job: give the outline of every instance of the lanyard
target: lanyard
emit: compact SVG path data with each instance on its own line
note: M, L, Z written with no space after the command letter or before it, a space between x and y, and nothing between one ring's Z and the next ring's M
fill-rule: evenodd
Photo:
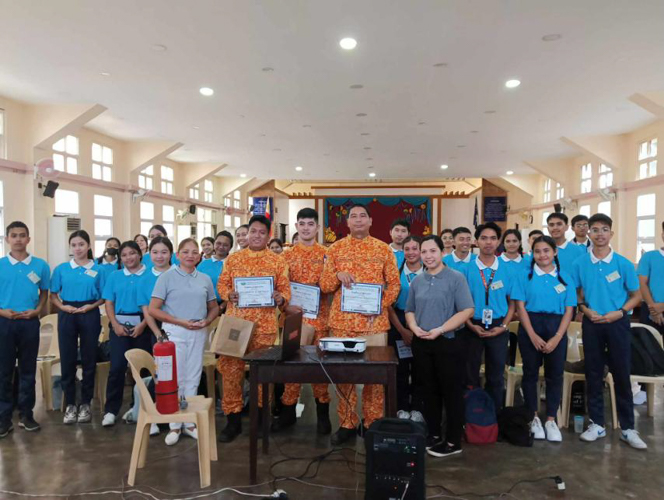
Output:
M483 285L485 289L485 305L488 306L489 304L489 292L490 288L495 276L496 270L492 270L488 284L483 270L480 269L479 271L482 279Z

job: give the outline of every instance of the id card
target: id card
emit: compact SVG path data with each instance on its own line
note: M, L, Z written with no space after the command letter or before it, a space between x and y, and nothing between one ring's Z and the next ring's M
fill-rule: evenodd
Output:
M617 280L621 278L621 277L618 271L615 271L610 274L606 276L606 280L610 283Z
M496 291L494 290L498 290L504 287L502 280L498 280L500 281L497 281L491 285L491 290Z
M28 279L34 284L36 284L40 282L41 278L33 271L31 271L27 276Z
M94 278L97 276L98 272L90 269L88 270L86 270L85 273L86 275L91 277Z
M493 319L493 311L490 309L483 309L482 314L482 321L486 328L492 323Z
M566 291L566 287L561 283L554 287L554 290L559 294L563 293Z

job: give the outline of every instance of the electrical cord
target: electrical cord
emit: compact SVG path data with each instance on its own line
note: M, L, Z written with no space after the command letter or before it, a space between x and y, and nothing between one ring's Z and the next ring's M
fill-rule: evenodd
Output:
M456 493L447 487L440 485L427 485L428 488L438 488L450 494L454 498L474 497L479 498L496 497L511 496L517 498L511 493L515 488L523 484L533 484L548 480L554 480L559 490L565 490L565 484L560 476L545 476L534 479L525 479L515 482L507 491L501 492L480 493L470 492ZM426 498L449 498L449 495L437 494Z

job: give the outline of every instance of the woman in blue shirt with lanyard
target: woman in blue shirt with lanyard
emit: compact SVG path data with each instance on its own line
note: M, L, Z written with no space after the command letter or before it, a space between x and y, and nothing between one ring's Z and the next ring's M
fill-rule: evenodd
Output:
M402 242L405 259L399 267L401 287L396 303L388 308L388 314L391 326L388 335L388 345L393 346L399 361L397 368L397 405L399 418L422 418L420 411L422 405L417 404L414 391L415 387L413 371L412 354L407 357L401 357L405 354L399 351L397 341L403 346L410 346L413 339L413 333L406 325L405 310L410 284L414 278L423 272L423 267L420 257L420 239L415 236L409 236ZM413 411L414 415L410 414L413 407L418 409ZM411 396L413 400L411 405Z
M208 259L203 260L198 266L199 271L209 276L213 285L218 304L221 305L222 302L217 289L217 284L221 273L223 269L224 262L233 247L234 241L232 234L225 230L218 233L214 241L214 254Z
M158 278L153 291L149 309L149 314L162 324L171 341L175 342L179 395L184 398L196 395L201 378L204 352L207 335L207 327L218 315L218 307L212 283L208 276L195 270L200 257L198 245L194 239L188 238L179 243L178 254L181 264L164 273ZM165 441L167 445L175 445L179 440L181 432L197 440L197 431L193 423L176 423L171 425Z
M97 355L97 348L101 327L99 306L103 303L102 295L105 279L101 266L94 263L88 233L83 230L72 232L69 238L70 250L73 256L70 261L59 265L54 270L51 282L51 302L58 310L58 335L61 363L63 393L67 404L63 422L67 424L91 422L90 404L93 397ZM83 375L80 407L76 407L76 390L75 386L79 340Z
M551 237L543 236L533 242L533 259L529 273L525 275L520 275L513 290L512 299L516 301L520 322L518 340L523 362L523 374L522 387L526 406L534 414L531 429L535 439L546 439L552 442L562 442L562 436L556 423L555 418L561 399L564 367L567 351L567 329L572 319L577 302L576 290L569 274L561 268L557 256L557 245ZM538 406L537 389L539 369L544 362L546 386L546 421L544 429L537 413Z
M125 354L129 349L138 348L151 353L152 347L150 332L145 332L147 324L138 302L138 293L141 277L147 269L141 263L141 254L140 249L134 241L125 241L120 248L120 257L124 268L111 274L104 288L103 297L106 302L105 307L111 327L110 338L110 349L111 365L107 388L107 395L102 426L113 426L122 404L125 376L127 365Z
M102 255L97 259L97 264L101 265L106 279L116 270L121 269L121 266L119 256L119 250L121 243L119 239L115 237L109 237L105 243L105 249Z

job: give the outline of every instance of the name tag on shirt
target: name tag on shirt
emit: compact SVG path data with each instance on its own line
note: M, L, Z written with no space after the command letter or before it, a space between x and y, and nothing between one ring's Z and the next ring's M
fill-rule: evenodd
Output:
M491 285L491 290L498 290L504 287L502 280L499 280Z
M94 278L97 276L98 272L93 270L86 270L84 274L91 277Z
M614 271L614 272L606 276L606 280L610 283L617 280L621 278L621 277L618 271Z
M30 281L34 284L36 284L40 282L41 278L33 271L31 271L27 276Z
M560 294L566 291L566 287L561 283L554 287L554 289L558 294Z

